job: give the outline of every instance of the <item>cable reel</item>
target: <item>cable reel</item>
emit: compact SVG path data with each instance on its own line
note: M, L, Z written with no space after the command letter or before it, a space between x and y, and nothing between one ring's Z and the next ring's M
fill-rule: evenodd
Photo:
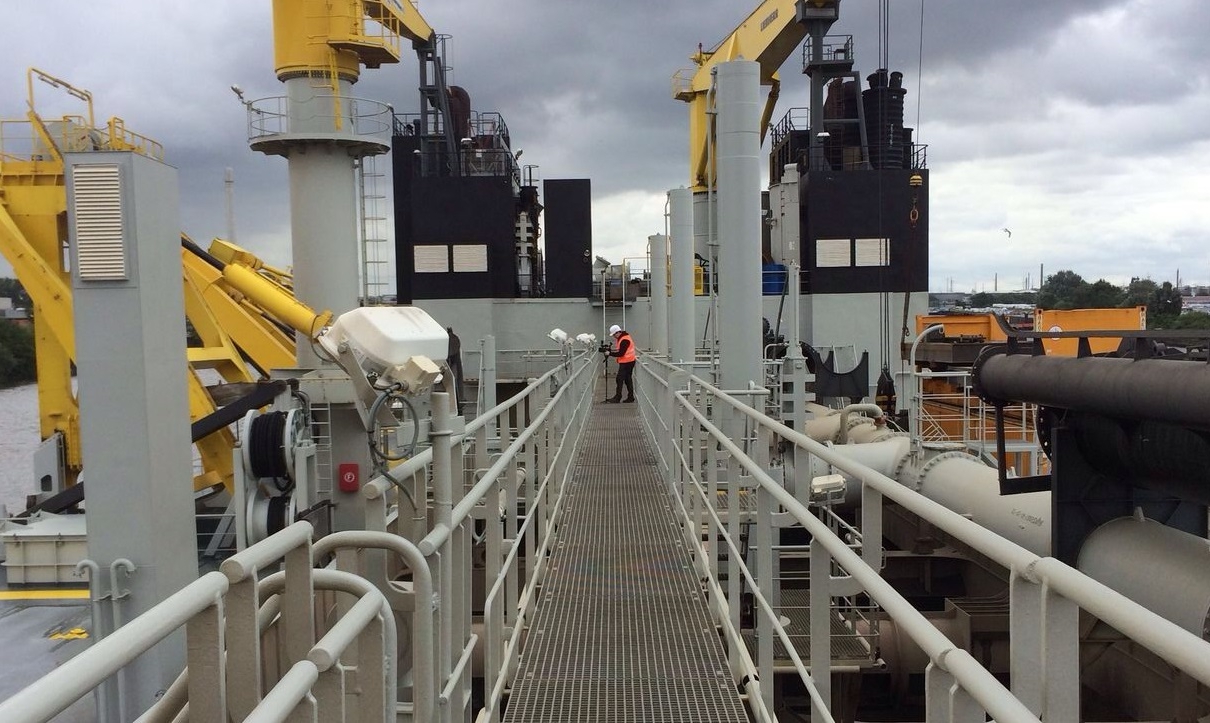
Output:
M296 476L293 450L306 435L306 422L303 410L293 409L288 411L261 412L253 409L246 414L242 424L243 442L242 449L244 468L249 479L272 479L278 489L284 491L292 485Z
M297 514L297 506L292 493L296 482L295 449L306 437L308 432L305 410L298 408L285 411L268 411L250 410L240 424L242 440L241 452L246 488L245 522L249 544L260 540L284 528L294 521Z

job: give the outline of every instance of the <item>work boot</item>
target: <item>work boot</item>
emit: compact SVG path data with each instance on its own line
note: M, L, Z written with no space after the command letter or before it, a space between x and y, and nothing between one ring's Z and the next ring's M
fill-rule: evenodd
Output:
M635 402L635 398L634 397L630 397L623 400L621 400L625 403L631 403Z
M620 402L621 401L619 397L612 397L605 400L604 399L604 403L615 404Z

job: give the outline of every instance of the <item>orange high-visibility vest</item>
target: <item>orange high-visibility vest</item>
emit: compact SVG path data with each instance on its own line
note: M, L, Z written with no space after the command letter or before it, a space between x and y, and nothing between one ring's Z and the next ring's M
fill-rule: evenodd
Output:
M637 358L635 344L628 333L623 332L617 342L619 349L623 341L629 341L630 343L625 353L617 358L618 363L631 363L635 362Z

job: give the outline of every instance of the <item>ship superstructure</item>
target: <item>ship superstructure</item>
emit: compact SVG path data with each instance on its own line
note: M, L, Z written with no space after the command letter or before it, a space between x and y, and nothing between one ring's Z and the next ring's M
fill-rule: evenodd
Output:
M679 720L1194 721L1210 713L1210 564L1203 485L1208 366L1159 354L1158 337L1133 331L1115 359L1092 356L1094 333L1072 334L1073 355L1048 354L1042 332L1010 332L970 372L1000 431L993 466L963 442L937 441L921 431L919 350L934 329L904 332L921 304L927 272L928 178L922 154L902 124L902 78L888 69L856 74L849 39L827 37L840 3L768 0L721 47L697 55L705 86L684 88L704 150L693 187L670 192L670 234L654 234L647 294L610 293L608 264L593 264L587 181L547 181L542 198L499 115L474 112L465 92L446 86L438 36L420 33L410 3L315 7L300 17L275 4L284 98L250 103L254 118L277 106L282 125L253 127L252 147L290 159L296 254L314 254L308 271L288 279L228 246L183 246L172 213L173 170L128 143L62 155L70 267L51 276L90 306L75 314L83 416L106 406L130 424L124 430L95 415L82 428L89 461L89 526L102 528L79 570L88 576L97 642L0 706L4 721L46 721L95 688L101 719L397 721ZM360 308L348 257L357 241L349 207L321 220L320 190L355 186L358 159L387 150L382 132L366 133L349 91L359 69L399 57L394 40L411 32L420 47L422 112L392 120L400 299L411 304ZM187 309L154 302L179 287L184 279L210 279L226 299L279 333L286 362L255 354L256 388L188 424L188 378L203 355L163 343ZM760 87L772 77L752 41L785 56L806 36L803 71L812 77L811 113L778 123L763 200ZM635 404L599 405L610 367L592 330L615 323L642 330ZM1006 464L1004 409L1031 404L1051 473L1018 477ZM229 434L229 477L190 470L187 440ZM189 483L224 510L217 520L195 525ZM105 383L122 366L151 369L139 390ZM124 527L119 504L128 496L151 508ZM229 321L199 328L200 337L226 343ZM146 399L163 397L174 411L160 421ZM479 389L466 415L462 375ZM331 312L305 306L312 294ZM195 556L194 530L208 542ZM230 537L239 550L215 552Z

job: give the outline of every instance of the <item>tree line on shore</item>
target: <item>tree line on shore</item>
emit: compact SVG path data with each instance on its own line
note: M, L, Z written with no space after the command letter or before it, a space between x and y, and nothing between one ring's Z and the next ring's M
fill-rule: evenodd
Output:
M36 377L36 367L34 353L34 335L31 327L0 319L0 388L34 381ZM0 278L0 298L11 298L15 308L29 308L30 302L28 295L17 280L9 278Z
M1043 309L1070 309L1147 307L1148 329L1210 329L1210 314L1199 311L1187 311L1183 313L1183 299L1179 290L1170 282L1157 283L1150 279L1133 278L1128 285L1121 287L1102 279L1092 282L1087 281L1074 271L1062 270L1048 277L1037 292L976 293L970 296L970 306L977 308L986 308L998 303L1032 304Z

